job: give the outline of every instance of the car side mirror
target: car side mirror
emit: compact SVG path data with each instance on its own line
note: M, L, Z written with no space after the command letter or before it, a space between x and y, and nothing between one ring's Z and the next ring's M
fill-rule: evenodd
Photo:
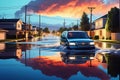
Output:
M67 39L63 36L61 36L62 39Z

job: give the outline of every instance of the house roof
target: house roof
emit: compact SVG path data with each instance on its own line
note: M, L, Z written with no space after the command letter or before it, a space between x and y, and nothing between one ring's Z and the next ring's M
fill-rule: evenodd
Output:
M20 20L21 19L0 19L0 22L16 22Z
M0 32L8 32L8 31L0 28Z
M96 19L95 21L102 18L107 18L107 15L109 14L106 14L102 16L101 17Z

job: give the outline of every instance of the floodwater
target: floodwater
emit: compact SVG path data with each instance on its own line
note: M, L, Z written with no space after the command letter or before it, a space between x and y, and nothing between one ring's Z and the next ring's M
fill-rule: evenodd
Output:
M120 44L103 43L99 42L95 42L96 49L96 53L94 54L89 54L79 53L79 50L75 51L67 50L62 46L60 46L59 41L59 37L49 35L41 39L37 38L31 39L33 40L29 40L18 42L4 43L0 43L0 80L119 80L120 78Z

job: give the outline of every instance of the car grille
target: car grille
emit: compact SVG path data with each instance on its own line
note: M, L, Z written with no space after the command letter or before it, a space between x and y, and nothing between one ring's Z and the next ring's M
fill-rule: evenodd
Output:
M76 43L77 46L86 46L90 44L88 43L83 42L81 43Z

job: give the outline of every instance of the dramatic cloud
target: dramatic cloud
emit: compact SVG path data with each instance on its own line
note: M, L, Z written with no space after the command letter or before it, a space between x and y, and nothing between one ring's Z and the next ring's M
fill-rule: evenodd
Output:
M48 16L56 16L69 17L73 17L77 18L81 17L82 13L85 12L89 14L90 12L88 8L89 7L95 7L94 12L93 10L93 14L100 15L98 14L103 14L103 15L107 13L111 8L116 6L117 8L119 5L119 0L35 0L30 2L29 2L27 6L28 6L27 10L29 13L32 12L39 14L40 14ZM15 15L18 17L19 16L24 12L24 7L22 7L20 11L17 11Z

